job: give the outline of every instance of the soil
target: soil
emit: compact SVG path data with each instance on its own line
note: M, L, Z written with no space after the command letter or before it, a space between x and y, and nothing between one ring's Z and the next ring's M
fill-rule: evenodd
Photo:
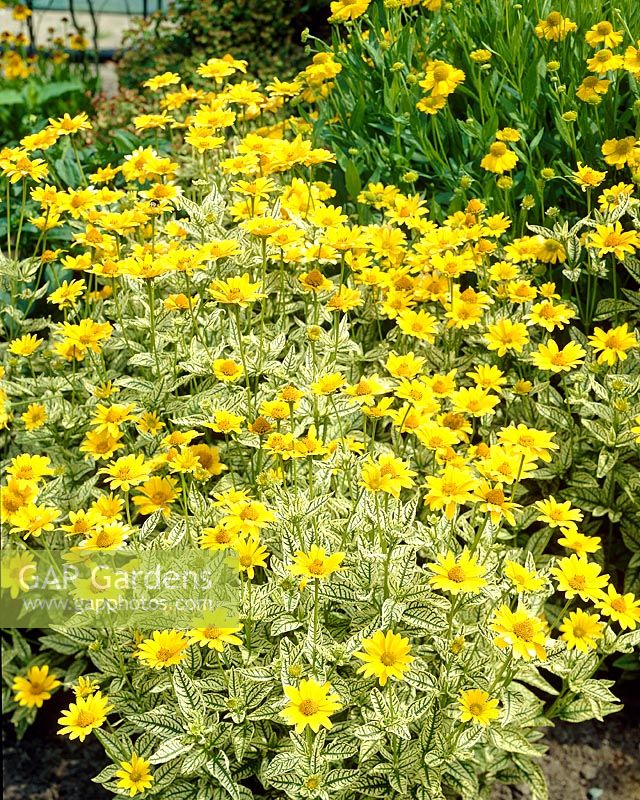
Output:
M542 762L542 767L549 784L549 800L640 800L640 697L633 695L633 686L624 691L626 703L624 711L606 718L605 722L590 722L573 725L561 723L549 731L546 740L550 750ZM90 780L108 763L101 747L92 735L82 743L56 735L58 717L68 697L59 694L39 712L37 721L20 742L16 741L12 726L3 720L3 800L97 800L109 800L112 796ZM528 790L522 787L497 786L491 800L524 800L530 797Z

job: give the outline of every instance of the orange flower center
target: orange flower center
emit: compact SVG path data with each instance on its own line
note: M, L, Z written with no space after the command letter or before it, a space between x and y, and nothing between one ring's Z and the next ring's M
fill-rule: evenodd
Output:
M530 620L527 620L513 624L513 632L520 640L529 641L533 638L535 632L533 624Z
M300 702L299 707L299 712L305 716L312 716L318 712L319 708L319 704L315 701L311 699L305 699Z

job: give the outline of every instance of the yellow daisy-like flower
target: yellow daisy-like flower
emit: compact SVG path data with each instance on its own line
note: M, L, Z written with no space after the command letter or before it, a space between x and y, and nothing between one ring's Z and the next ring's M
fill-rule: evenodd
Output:
M534 571L529 570L520 564L514 561L508 560L504 572L505 576L510 580L518 592L538 592L545 584L545 580Z
M497 141L490 146L489 151L481 161L480 166L486 170L498 174L502 174L513 169L518 162L518 157L503 141Z
M99 691L94 694L78 698L76 702L72 702L69 707L58 720L59 724L63 726L58 732L59 735L68 735L71 740L78 739L82 742L94 729L102 726L106 720L107 715L114 707L108 703L108 698Z
M429 582L434 588L450 592L451 594L466 593L478 593L488 583L484 576L486 572L486 568L478 564L476 558L465 549L457 558L450 549L446 555L439 555L436 561L425 565L434 573Z
M115 777L120 779L117 784L118 787L129 791L129 796L132 797L139 793L145 792L153 783L153 777L150 770L150 762L133 752L129 762L124 761L119 763L121 768L115 772Z
M575 612L571 612L563 621L559 628L562 633L562 638L566 641L568 649L576 649L582 652L588 652L588 649L597 649L597 640L603 637L604 624L600 620L599 614L590 614L578 608Z
M54 674L49 674L49 666L45 665L41 667L35 666L30 667L25 676L17 675L13 681L12 688L15 692L14 699L20 706L41 708L45 700L51 699L51 692L61 684Z
M558 345L554 340L550 339L547 343L539 343L537 352L532 353L531 358L535 366L542 370L558 373L572 370L584 362L586 351L576 342L569 342L564 348L560 349Z
M601 549L601 541L600 537L587 536L575 530L566 529L563 533L562 537L558 537L558 543L566 548L574 551L579 555L583 555L596 552Z
M562 532L577 530L577 523L583 520L583 515L580 510L572 507L570 501L558 502L550 495L548 499L534 502L534 505L540 513L537 519L546 523L552 528L559 527Z
M405 462L390 454L381 454L376 461L368 460L362 465L362 479L360 485L374 493L379 491L387 493L398 498L403 488L411 488L413 484L413 478L417 473L409 468Z
M425 501L431 510L444 510L446 516L450 521L455 515L457 506L474 501L474 492L479 483L470 470L447 464L441 476L427 476L426 485L429 490L425 497Z
M503 604L496 612L490 626L497 635L493 642L501 649L511 648L515 657L530 660L536 657L541 660L546 660L545 646L547 639L545 631L546 627L544 620L534 615L525 606L520 606L513 612L508 606Z
M154 631L151 637L146 639L139 645L135 655L149 667L157 669L169 667L180 663L186 656L186 651L190 644L184 633L174 630L164 630L162 631Z
M458 699L460 708L459 713L459 717L462 722L471 722L485 726L490 724L492 720L498 719L500 715L500 711L498 707L499 703L498 699L489 699L489 694L483 690L475 689L464 691L461 692Z
M638 347L638 342L634 331L628 331L628 324L626 323L606 331L596 326L593 334L589 336L589 341L592 348L599 353L597 359L598 363L605 363L610 366L614 366L618 360L622 361L626 360L628 356L627 351Z
M619 624L622 629L635 629L640 622L640 600L635 598L634 594L630 593L623 594L618 592L613 585L609 584L607 588L607 593L596 604L603 614Z
M380 685L384 687L389 679L398 680L403 680L404 674L409 668L414 659L410 654L411 647L409 639L391 631L384 632L378 629L371 638L362 640L363 651L354 652L355 657L365 662L362 666L358 668L358 672L364 673L366 677L377 677Z
M601 599L603 595L603 588L607 586L609 575L601 575L601 568L598 564L588 561L585 557L574 554L558 560L557 566L551 568L551 573L555 578L558 584L558 589L564 593L568 600L577 596L586 601L596 601Z
M207 647L218 652L223 652L225 644L242 645L242 640L234 635L241 630L241 626L227 627L222 627L210 626L208 627L191 629L187 634L189 638L190 644L198 644L202 647Z
M487 344L489 350L497 351L498 356L503 357L508 351L521 352L529 340L526 324L519 322L513 322L508 319L501 319L494 323L489 325L485 337Z
M252 580L255 576L255 567L266 567L267 549L261 545L257 539L250 538L237 540L233 546L238 556L238 567L241 572L246 572L248 580Z
M329 716L342 709L338 695L331 693L331 687L329 683L320 684L315 679L303 679L297 688L292 686L284 686L284 692L290 702L281 713L287 724L295 726L296 733L302 733L308 725L315 734L322 727L329 729L333 726Z
M340 570L345 553L340 552L329 555L324 549L316 545L312 545L308 553L301 551L297 551L295 555L294 562L288 566L288 570L294 575L304 577L300 587L303 588L310 579L317 580L322 580L326 579L333 573Z
M121 457L98 472L108 476L107 480L112 490L119 488L126 493L132 487L142 483L149 477L150 471L150 466L145 463L143 454L136 455L131 454Z
M213 370L216 377L223 382L231 383L240 379L243 374L243 369L242 365L237 363L231 359L224 359L216 359L213 363Z
M10 353L23 357L28 357L34 353L43 342L43 340L32 334L26 334L21 337L13 340L9 344L8 349Z
M222 280L214 281L209 287L209 293L211 297L221 303L229 305L236 305L243 308L260 299L266 296L259 290L260 286L260 282L251 283L249 276L246 272L243 276L232 277L227 280Z

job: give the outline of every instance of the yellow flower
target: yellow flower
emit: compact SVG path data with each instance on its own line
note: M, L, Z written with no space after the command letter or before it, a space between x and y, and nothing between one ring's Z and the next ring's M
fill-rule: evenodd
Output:
M500 400L497 396L489 394L489 392L480 387L474 387L468 388L464 387L452 393L451 398L454 412L464 412L474 417L483 417L494 413L495 407L499 404Z
M622 68L624 60L622 55L613 53L610 49L606 48L597 51L593 57L587 60L587 66L590 71L595 73L601 75L609 71L614 71Z
M59 309L74 308L78 299L82 294L86 287L84 280L77 280L65 281L48 296L48 303L57 304Z
M117 784L118 787L129 791L129 796L132 797L139 793L143 793L153 784L153 777L150 771L150 762L133 752L129 762L124 761L119 763L121 768L115 772L114 776L120 779Z
M61 685L54 674L49 674L49 666L45 665L41 667L35 666L30 667L25 676L17 675L13 682L12 688L15 692L14 699L20 706L26 706L27 708L42 707L44 701L50 699L52 690Z
M241 572L246 572L248 580L252 580L255 576L255 567L266 567L266 563L267 551L265 547L261 546L258 540L250 537L236 541L233 546L238 556L238 567Z
M319 731L320 727L331 728L332 724L330 716L342 708L338 695L331 693L331 687L329 683L320 684L315 679L303 679L297 688L290 686L284 686L284 692L290 702L281 713L287 724L295 726L296 733L302 733L308 725L315 734Z
M42 404L34 403L28 406L27 411L22 414L21 417L25 425L26 431L32 431L40 429L44 425L47 420L47 413L45 408Z
M53 129L57 131L61 135L69 135L77 132L81 130L88 130L92 128L91 122L89 121L88 116L85 112L81 112L73 117L66 112L63 117L56 119L49 119L49 122Z
M252 500L242 500L229 506L228 513L220 520L220 524L237 534L257 538L263 528L276 519L276 515L261 502Z
M426 91L431 92L432 97L437 96L445 97L453 92L457 87L461 83L465 80L465 73L461 70L441 60L435 60L428 63L425 72L425 78L418 84Z
M135 655L149 667L159 669L178 664L186 658L186 651L190 643L182 632L174 630L164 630L162 631L154 631L151 637L140 643Z
M205 549L219 550L233 547L238 538L237 532L232 531L222 524L219 524L214 527L208 527L203 529L200 541L200 548Z
M402 355L398 355L392 351L388 357L385 366L390 375L395 378L413 379L421 372L425 360L424 357L417 356L412 352Z
M459 715L462 722L471 722L485 726L490 724L492 720L498 719L500 715L500 711L498 707L499 703L498 699L489 699L489 693L478 689L471 689L473 690L462 691L458 698L460 708Z
M447 465L441 476L427 476L426 485L429 491L425 497L425 501L431 510L439 510L444 508L447 519L453 519L457 506L474 500L473 494L479 482L468 469L461 469L455 466Z
M85 697L96 692L99 688L99 684L92 679L84 676L80 676L73 688L76 698Z
M314 394L320 396L326 396L335 392L344 386L346 382L344 375L340 372L335 372L333 373L329 373L319 376L317 380L311 384L311 389Z
M250 283L249 275L246 273L241 276L232 277L225 281L221 280L215 281L209 285L209 294L217 301L224 304L236 305L240 307L246 307L257 300L267 296L259 291L260 282Z
M515 657L530 660L535 657L541 660L546 660L545 646L547 639L545 632L546 623L523 606L519 605L516 611L512 611L508 606L503 604L495 613L490 627L497 635L493 642L501 649L511 647Z
M233 634L241 631L241 626L225 627L208 626L210 627L192 629L186 634L189 636L190 644L198 644L202 647L207 647L218 652L223 652L225 644L242 645L241 639Z
M438 329L438 321L434 316L425 311L420 311L406 310L399 313L397 319L398 326L402 332L408 336L433 344L435 340L435 334Z
M398 498L403 488L411 488L413 484L413 478L417 473L409 468L405 462L390 454L381 454L376 461L369 459L362 465L362 480L360 485L372 492L382 491Z
M623 32L614 30L612 24L607 21L601 21L590 28L585 35L585 40L591 47L595 48L598 44L602 44L607 48L612 48L617 46L623 41Z
M11 520L13 526L12 531L23 534L26 540L30 536L38 537L44 532L49 532L54 530L54 522L60 515L59 509L52 507L39 506L32 503L21 508L14 513Z
M632 593L623 594L617 592L613 585L609 584L607 588L607 593L603 595L601 599L597 601L596 606L607 616L619 624L622 629L635 629L640 622L640 600L637 600Z
M212 429L216 432L228 435L232 433L240 433L242 425L246 418L241 415L237 415L231 412L224 410L215 410L213 416L215 420L211 423L206 423L205 427Z
M598 564L587 561L586 557L574 555L559 559L556 566L551 568L551 573L556 579L560 591L564 593L568 600L577 596L586 601L596 601L602 598L603 594L602 589L608 584L609 575L601 575L601 569Z
M574 182L580 187L582 191L586 191L589 189L595 188L600 185L606 176L606 172L601 172L587 166L583 166L581 162L578 162L577 166L577 170L572 173Z
M76 702L72 702L69 707L58 720L59 724L63 726L58 732L59 735L68 735L71 740L78 739L82 742L94 729L102 726L106 720L107 715L114 707L108 704L108 699L99 691L94 694L78 698Z
M538 592L545 584L545 580L534 571L529 570L515 561L507 560L504 572L505 576L510 580L518 592Z
M531 358L533 363L538 369L555 373L569 371L577 367L584 362L586 352L582 346L576 342L569 342L564 348L560 349L558 345L554 340L550 339L546 343L539 343L537 352L532 353Z
M119 488L126 493L132 487L142 483L149 477L150 470L150 466L145 463L143 454L136 455L130 454L121 457L99 471L102 474L109 476L107 480L112 490Z
M410 654L411 647L409 639L391 631L385 633L381 630L377 630L371 638L362 640L363 651L354 652L355 657L365 662L358 670L367 677L377 677L380 685L384 686L390 678L394 680L404 680L404 674L409 668L414 659Z
M589 342L592 348L599 353L597 359L598 363L605 363L610 366L614 366L618 360L623 361L627 358L627 351L638 347L635 331L629 331L627 322L608 331L596 327L593 334L589 336Z
M583 101L595 105L600 103L602 99L601 95L606 94L611 83L608 79L603 79L597 76L587 76L581 83L576 92L577 97Z
M492 486L486 481L482 481L475 490L474 495L480 502L479 511L490 514L492 525L498 526L502 517L509 525L515 525L516 521L512 510L522 507L519 504L507 499L501 483Z
M180 75L172 72L166 72L151 78L143 83L143 86L149 88L154 92L166 87L180 82Z
M149 515L159 510L167 517L170 512L170 506L182 491L177 486L177 480L171 477L165 477L153 476L143 483L140 488L141 494L136 495L132 498L134 503L138 508L139 513L143 515Z
M490 146L489 151L483 158L480 165L485 170L498 174L502 174L513 169L518 162L518 157L503 141L497 141Z
M545 522L552 528L559 527L562 532L572 531L577 530L577 523L583 520L583 515L580 510L572 507L570 501L558 502L550 495L548 499L534 502L534 504L540 513L536 519Z
M564 529L562 537L558 538L558 543L567 548L574 551L579 555L583 555L596 552L601 548L601 541L600 537L587 536L573 529Z
M623 167L637 157L636 139L632 136L621 139L614 139L606 140L601 148L606 163L614 166L618 169Z
M332 573L341 569L340 566L346 553L340 552L329 555L324 549L316 545L312 545L308 553L301 551L296 552L293 564L288 565L288 570L294 575L304 577L300 585L303 589L309 579L318 580L323 580L329 577Z
M446 555L437 555L437 561L426 565L435 575L428 580L434 588L449 592L453 594L464 593L478 593L488 583L484 577L486 571L485 567L478 565L476 558L465 549L457 558L450 549Z
M340 311L345 313L354 309L362 305L363 300L359 290L349 288L341 284L339 291L328 299L326 306L330 311Z
M498 431L498 442L512 445L516 451L532 459L539 459L549 463L551 459L550 450L558 450L560 446L551 440L557 433L528 427L521 422L517 426L511 425Z
M489 325L485 337L487 344L489 350L497 351L498 356L502 357L509 351L522 352L524 346L529 340L526 324L519 322L513 322L508 319L499 319L497 322Z
M237 363L231 359L224 359L216 359L213 363L213 370L216 377L222 381L231 383L236 381L242 377L243 373L243 369L242 365Z
M566 641L568 649L576 649L582 652L588 652L588 649L597 649L597 640L603 637L604 624L600 620L599 615L587 613L581 609L577 609L575 612L571 612L563 621L559 628L562 633L562 638Z
M12 340L9 344L9 352L15 355L24 357L28 357L34 353L38 348L42 344L43 340L32 334L26 334L19 338Z
M344 389L344 393L359 404L363 404L369 406L374 405L376 395L385 394L390 391L390 387L385 383L379 379L377 373L374 374L366 377L362 377L357 384L351 385Z
M634 254L637 247L640 247L640 240L636 231L623 231L621 224L618 220L612 224L606 224L596 225L596 231L590 234L587 245L598 251L601 256L607 253L613 253L618 260L624 260L626 254Z
M536 35L540 38L545 38L546 40L558 42L564 40L568 34L576 31L577 25L567 17L563 17L561 13L557 11L553 11L544 19L539 21L535 28Z
M101 460L111 458L116 451L124 446L120 441L124 435L121 432L113 436L107 429L100 431L88 431L84 439L79 448L80 452L85 452L96 460Z

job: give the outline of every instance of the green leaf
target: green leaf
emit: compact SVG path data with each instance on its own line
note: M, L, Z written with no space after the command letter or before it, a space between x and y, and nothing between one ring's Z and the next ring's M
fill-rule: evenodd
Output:
M195 683L186 673L183 669L177 667L173 675L173 687L180 710L187 719L204 716L205 710L204 698Z
M490 739L496 747L510 753L518 753L527 756L531 756L535 757L543 755L546 751L546 747L542 745L537 745L531 742L517 730L495 727L489 730L489 735Z
M345 184L348 192L352 199L356 200L362 188L362 184L358 170L354 162L350 160L346 161L345 174Z
M11 89L0 90L0 106L13 105L20 105L25 103L25 97L20 93Z
M143 714L134 714L128 716L128 720L142 729L163 738L175 736L185 732L185 728L173 710L168 707L160 707Z
M207 764L207 769L220 784L233 800L241 800L240 795L239 788L232 775L230 770L228 758L224 752L220 751Z
M77 81L61 81L54 82L38 88L36 95L36 104L41 105L53 99L72 92L79 92L83 93L85 88L81 82Z
M151 763L156 764L163 764L187 753L192 750L194 746L194 742L185 741L184 735L169 739L162 742L150 759Z
M109 758L116 763L124 761L130 761L133 748L130 740L128 737L111 733L103 729L97 728L94 731L95 736L100 742Z

